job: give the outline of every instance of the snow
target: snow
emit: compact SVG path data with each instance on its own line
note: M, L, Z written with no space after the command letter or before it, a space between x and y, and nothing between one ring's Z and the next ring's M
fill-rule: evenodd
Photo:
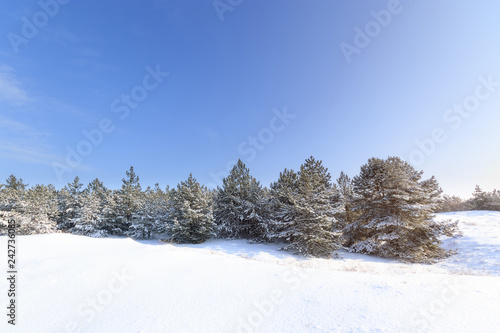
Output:
M8 326L5 313L0 324L0 332L343 332L497 332L500 322L500 212L461 212L438 214L437 220L459 219L463 238L444 238L445 247L458 250L458 254L434 265L405 264L392 260L340 251L340 259L309 259L279 250L280 246L273 244L250 244L243 240L212 240L196 245L179 245L162 243L158 241L137 241L127 238L107 238L99 239L67 234L49 234L18 237L19 283L17 327ZM3 278L0 287L0 300L7 304L7 281ZM0 248L6 249L6 237L0 237Z

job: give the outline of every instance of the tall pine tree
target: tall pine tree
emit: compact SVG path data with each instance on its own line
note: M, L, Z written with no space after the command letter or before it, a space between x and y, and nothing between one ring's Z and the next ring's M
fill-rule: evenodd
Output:
M214 215L217 226L217 235L221 238L244 238L254 240L265 240L267 232L267 220L264 207L265 201L265 193L262 187L258 181L250 175L249 170L240 159L235 166L234 166L227 177L223 179L222 187L218 187L218 191L215 203Z
M83 194L83 184L79 182L81 181L77 175L72 182L67 184L58 194L58 201L60 213L58 219L58 227L63 230L69 230L75 226L75 222L81 218L81 214Z
M280 179L271 186L272 205L274 212L271 216L273 221L271 225L274 231L272 238L284 240L287 244L283 249L291 249L306 256L329 257L340 247L342 241L339 223L334 217L339 212L340 198L336 186L331 183L331 176L321 162L311 157L302 165L298 174L286 170L280 174Z
M155 188L151 189L149 186L143 194L141 200L128 231L126 234L135 239L149 239L153 238L155 234L165 231L168 206L168 196L169 198L168 189L164 191L160 188L158 184L155 184Z
M126 177L122 179L122 186L120 190L116 192L115 205L114 209L116 216L115 216L113 232L117 234L130 232L134 233L136 229L140 226L142 219L139 215L144 202L144 198L141 185L139 181L139 177L135 172L133 167L131 166L128 172L126 170Z
M353 210L352 205L355 196L354 191L354 187L352 179L342 171L337 181L337 186L339 191L340 197L340 201L341 205L340 207L340 211L337 215L337 219L338 219L341 226L344 227L349 224L352 223L355 218L355 214Z
M96 178L92 182L88 184L81 197L81 207L79 216L74 221L74 226L71 230L72 233L96 237L104 237L108 235L108 231L105 227L105 221L108 191L100 181Z
M207 188L199 184L194 177L190 174L189 178L185 181L178 184L177 188L172 191L170 203L169 224L168 231L171 236L173 241L179 243L201 243L214 235L215 226L212 208L212 200L211 195Z
M10 175L7 179L5 184L0 184L0 235L7 233L8 220L11 219L15 220L19 224L22 219L22 215L21 214L25 205L25 195L28 184L24 184L23 179L17 179L14 175Z

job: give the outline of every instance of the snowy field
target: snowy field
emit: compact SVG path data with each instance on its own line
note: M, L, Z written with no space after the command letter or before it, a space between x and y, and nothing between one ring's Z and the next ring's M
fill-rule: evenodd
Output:
M281 251L277 245L249 244L245 241L212 240L201 245L178 245L121 238L96 239L66 234L55 234L18 237L19 267L17 326L7 325L7 285L5 277L0 285L3 313L0 332L270 332L497 332L500 325L500 212L464 212L439 214L437 219L458 218L464 237L444 239L445 247L458 250L458 254L436 265L404 264L396 261L342 252L341 259L307 259ZM1 237L1 245L6 260L6 237Z

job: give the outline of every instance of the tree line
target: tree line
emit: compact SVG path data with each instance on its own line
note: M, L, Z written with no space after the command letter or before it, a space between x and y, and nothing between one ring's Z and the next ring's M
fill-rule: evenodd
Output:
M453 236L457 231L457 222L436 223L433 219L433 213L442 207L442 191L434 177L422 181L422 171L417 171L408 163L397 157L371 158L361 168L360 174L351 179L343 171L335 182L322 162L310 156L297 171L285 169L269 187L262 186L252 175L240 159L218 188L211 190L199 183L192 175L172 189L156 186L143 189L133 167L127 171L120 189L110 190L97 178L84 187L78 177L58 191L53 185L37 185L30 187L12 175L0 187L0 233L5 233L8 219L16 220L19 234L48 233L58 231L95 237L114 235L142 239L158 238L178 243L201 243L212 237L230 239L247 239L254 242L275 242L284 244L283 248L306 256L329 257L342 247L353 252L370 254L413 262L431 262L448 256L452 253L441 248L439 238L443 235Z
M483 191L479 185L476 185L475 190L472 194L472 197L469 199L463 199L457 196L443 195L443 199L441 205L436 212L451 212L460 211L481 210L500 211L500 191L495 189L490 192Z

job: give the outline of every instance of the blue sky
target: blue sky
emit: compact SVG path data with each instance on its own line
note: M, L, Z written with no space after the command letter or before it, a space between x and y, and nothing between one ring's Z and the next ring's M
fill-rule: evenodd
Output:
M500 3L493 1L458 2L454 1L245 1L176 0L134 1L129 0L81 1L11 1L1 0L0 21L0 180L13 173L30 184L51 183L60 188L78 175L85 184L98 176L109 188L119 187L127 169L133 164L144 187L159 182L161 186L174 186L191 173L202 183L213 187L239 157L264 186L275 180L284 168L297 169L310 154L323 161L335 179L342 170L354 177L369 157L401 156L428 176L435 175L446 193L468 196L477 184L488 190L500 187L500 130L500 20Z

